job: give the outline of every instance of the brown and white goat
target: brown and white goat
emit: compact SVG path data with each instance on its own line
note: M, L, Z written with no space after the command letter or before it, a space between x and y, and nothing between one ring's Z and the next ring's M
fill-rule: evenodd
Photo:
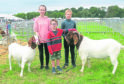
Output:
M13 31L11 35L7 35L6 32L1 29L0 28L0 33L2 37L1 42L0 40L0 44L4 45L4 46L8 44L9 43L13 43L11 42L17 41L16 35Z
M37 39L39 38L36 36L34 36L30 38L28 42L28 45L24 46L21 45L17 43L14 43L10 44L8 48L9 52L9 58L10 70L12 70L11 63L11 57L13 56L14 59L18 61L19 65L20 66L21 66L21 71L20 75L22 78L23 74L23 71L25 63L28 62L28 71L31 72L30 68L31 62L34 58L35 54L36 43L39 41ZM21 62L21 65L20 64Z
M85 64L87 60L87 58L92 58L90 57L97 58L103 58L110 57L111 62L114 67L112 73L113 74L115 73L118 63L117 59L118 55L119 54L121 49L124 49L124 45L123 47L120 43L113 39L107 39L97 40L93 40L84 36L81 35L77 32L69 32L66 37L66 40L68 44L73 43L75 45L76 45L77 48L79 52L80 58L81 56L82 63L82 67L80 71L83 72Z

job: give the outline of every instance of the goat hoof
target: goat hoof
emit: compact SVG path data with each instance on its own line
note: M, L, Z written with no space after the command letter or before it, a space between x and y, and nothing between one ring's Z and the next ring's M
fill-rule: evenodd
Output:
M13 68L10 68L10 72L12 69Z
M80 72L83 72L83 70L80 70Z
M112 72L113 75L116 73Z
M21 75L20 73L20 77L23 77L22 73Z

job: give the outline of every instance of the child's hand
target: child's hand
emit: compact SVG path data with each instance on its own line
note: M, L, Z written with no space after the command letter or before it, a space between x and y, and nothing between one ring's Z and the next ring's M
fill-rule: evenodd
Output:
M74 28L70 29L67 30L69 31L78 31Z
M49 53L52 55L53 55L53 53Z

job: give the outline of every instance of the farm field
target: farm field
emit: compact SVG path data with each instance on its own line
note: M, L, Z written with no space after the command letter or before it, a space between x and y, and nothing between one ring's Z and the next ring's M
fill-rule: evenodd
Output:
M36 52L35 58L33 61L31 65L31 71L33 72L28 72L28 69L27 64L25 65L24 72L24 77L21 78L19 75L20 75L20 69L21 69L18 65L18 63L14 60L12 60L12 71L9 70L9 64L7 56L6 54L5 56L7 59L5 59L7 63L1 64L0 62L0 84L124 84L124 60L124 50L121 50L121 51L118 57L118 66L115 75L112 74L113 67L111 63L109 58L103 59L97 59L91 58L90 63L91 61L91 67L89 68L87 67L87 63L86 65L83 73L81 72L80 71L82 62L81 64L81 62L80 55L79 57L77 50L76 53L77 53L76 60L76 64L77 66L75 68L71 69L72 68L71 61L71 56L69 56L69 66L67 69L63 69L63 70L62 74L52 74L52 71L51 60L49 64L50 69L48 70L43 69L43 70L40 69L40 65L38 49L37 47ZM95 23L93 24L86 24L89 26L77 25L77 30L83 35L88 37L92 39L97 39L95 40L101 39L112 38L124 45L124 36L116 32L113 32L112 29L102 25L98 25ZM60 66L62 67L64 64L64 58L65 60L64 53L64 47L62 47L61 54L62 57L60 61ZM27 41L27 38L25 38L21 35L24 35L26 36L26 32L20 33L20 36L17 37L18 39L22 39L23 41ZM1 60L0 60L1 63L3 61ZM15 33L18 34L18 32ZM107 32L108 31L110 32Z

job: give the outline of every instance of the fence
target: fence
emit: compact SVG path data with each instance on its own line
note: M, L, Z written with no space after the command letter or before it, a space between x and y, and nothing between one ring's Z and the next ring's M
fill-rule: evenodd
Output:
M116 36L116 35L118 36L118 40L123 40L119 38L120 36L118 35L122 34L120 35L124 35L124 18L72 18L76 23L77 27L77 30L82 33L89 33L87 34L96 33L94 34L99 33L103 33L103 34L107 33L111 33L113 35L110 35L110 39L112 36ZM24 21L16 22L12 22L11 26L12 30L12 33L13 31L16 35L18 40L18 43L23 44L23 43L26 44L26 43L30 37L34 34L33 29L33 22L34 24L33 20L29 20L31 21ZM0 60L2 56L5 57L5 56L2 55L6 55L8 54L7 51L7 46L5 47L2 45L0 45ZM0 23L0 27L4 30L6 30L6 24L4 23ZM58 27L60 27L63 20L64 19L58 19ZM0 41L2 39L1 35L0 37ZM116 34L116 33L120 33L121 34Z

